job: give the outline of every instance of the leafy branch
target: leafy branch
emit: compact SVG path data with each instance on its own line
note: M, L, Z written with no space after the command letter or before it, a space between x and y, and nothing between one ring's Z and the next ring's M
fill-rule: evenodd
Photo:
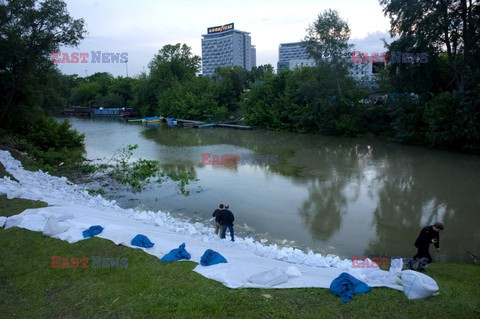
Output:
M123 185L128 185L135 192L140 192L148 185L155 182L160 184L168 178L176 182L178 187L183 195L188 196L190 192L184 188L192 181L199 181L195 177L194 172L170 172L166 173L161 170L158 160L149 160L141 158L132 162L133 151L138 149L138 144L126 146L115 151L113 156L105 163L97 164L95 173L92 177L99 172L103 172L108 176Z

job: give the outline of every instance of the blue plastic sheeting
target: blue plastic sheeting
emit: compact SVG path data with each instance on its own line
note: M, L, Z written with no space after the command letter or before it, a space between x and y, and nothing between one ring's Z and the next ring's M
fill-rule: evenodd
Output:
M340 296L343 302L348 302L352 298L354 294L366 293L371 291L371 287L347 273L344 272L337 277L337 278L333 280L330 286L330 291L336 296Z
M176 261L184 259L189 260L192 256L186 251L185 247L185 243L183 243L178 247L180 248L173 249L168 253L161 258L160 261L165 262L169 262Z
M145 248L149 248L154 246L154 242L153 244L149 239L149 238L144 235L140 234L138 234L132 239L131 244L132 245L137 246Z
M92 226L86 230L82 232L84 238L88 238L93 237L96 235L100 234L103 230L104 229L102 226L98 225L93 225L95 226Z
M227 263L227 260L219 253L213 250L209 249L207 249L201 258L200 263L203 266L208 266L221 263Z

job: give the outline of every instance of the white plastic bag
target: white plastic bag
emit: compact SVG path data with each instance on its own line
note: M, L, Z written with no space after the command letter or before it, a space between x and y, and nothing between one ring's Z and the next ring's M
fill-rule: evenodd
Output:
M422 273L416 271L410 270L406 270L401 273L403 290L408 299L421 299L429 297L438 294L439 288L435 280L428 276Z

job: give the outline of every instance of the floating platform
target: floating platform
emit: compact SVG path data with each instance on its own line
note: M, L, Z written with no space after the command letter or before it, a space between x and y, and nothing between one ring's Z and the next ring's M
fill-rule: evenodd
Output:
M216 124L217 127L228 128L234 129L247 130L251 130L254 129L250 126L241 125L229 124Z

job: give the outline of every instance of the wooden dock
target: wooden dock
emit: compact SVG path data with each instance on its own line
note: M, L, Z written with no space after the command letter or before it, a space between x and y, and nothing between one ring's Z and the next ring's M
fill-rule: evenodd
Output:
M213 128L217 127L235 129L246 130L250 130L254 129L250 126L232 124L224 123L208 123L200 121L187 120L181 119L177 119L177 122L182 124L183 126L187 127L198 128L202 129L203 128Z
M235 129L246 130L250 130L254 129L250 126L241 125L231 124L224 124L218 123L220 124L216 124L217 127L228 128Z

